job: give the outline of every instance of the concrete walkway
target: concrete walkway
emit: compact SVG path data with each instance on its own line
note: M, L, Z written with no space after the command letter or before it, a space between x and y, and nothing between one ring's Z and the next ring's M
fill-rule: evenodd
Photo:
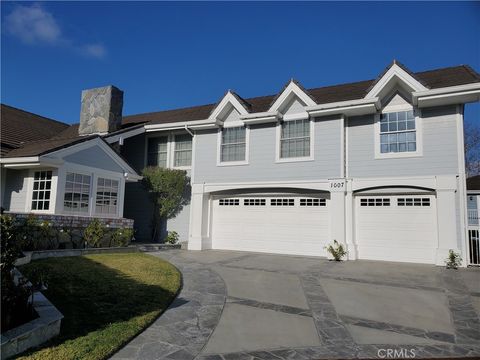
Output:
M214 360L245 359L272 359L375 358L396 350L397 357L414 357L467 356L480 356L480 269L447 270L432 266L366 261L344 262L338 263L316 258L223 251L193 252L173 250L153 254L171 262L182 271L184 284L180 294L169 309L151 326L115 355L113 359L191 359Z

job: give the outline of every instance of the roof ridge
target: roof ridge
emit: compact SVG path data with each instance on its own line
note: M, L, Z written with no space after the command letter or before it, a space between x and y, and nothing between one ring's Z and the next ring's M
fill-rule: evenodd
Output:
M458 65L452 66L450 66L439 68L428 70L415 72L415 74L421 74L433 72L439 71L456 68L463 67L468 68L466 67L470 68L470 66L462 64Z
M59 124L64 125L67 127L71 126L67 123L57 120L40 115L29 111L12 106L4 103L0 103L0 106L2 106L10 108L15 110L20 111L27 114L33 115L40 118L53 122L55 122Z

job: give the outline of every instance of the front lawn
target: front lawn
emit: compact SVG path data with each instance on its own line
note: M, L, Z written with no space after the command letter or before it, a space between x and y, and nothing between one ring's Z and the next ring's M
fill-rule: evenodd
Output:
M175 267L167 262L146 254L132 253L130 254L106 254L77 257L55 258L36 261L21 267L20 271L27 277L37 270L44 273L48 283L48 290L44 291L45 296L64 314L60 336L40 349L25 354L21 359L106 359L151 323L166 309L177 293L181 285L181 275Z

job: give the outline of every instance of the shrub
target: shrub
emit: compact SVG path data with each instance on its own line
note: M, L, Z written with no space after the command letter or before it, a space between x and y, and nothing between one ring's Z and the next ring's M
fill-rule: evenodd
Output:
M87 245L91 247L100 247L103 239L105 235L106 229L105 225L97 219L93 219L85 229L83 233L83 237Z
M333 257L335 261L340 261L347 253L342 244L339 244L335 239L333 243L334 244L330 244L324 248L333 256Z
M59 230L53 227L52 223L48 221L41 221L38 226L38 230L34 242L35 246L37 250L41 250L58 249L58 236Z
M143 170L142 174L143 178L142 182L144 187L151 197L154 207L154 215L153 220L154 224L152 237L156 238L157 226L161 219L169 219L176 216L189 201L190 181L189 177L186 175L186 171L156 167L148 167Z
M449 253L447 258L445 261L447 270L448 269L457 269L460 265L461 267L462 259L460 254L455 252L451 249L450 248Z
M14 264L16 260L21 254L20 246L15 235L15 224L13 218L8 215L0 215L1 229L0 238L1 236L1 262L0 266L1 272L1 328L2 332L30 320L33 315L33 310L31 305L28 300L32 294L32 290L26 286L26 281L22 280L15 281L13 274Z
M165 243L171 244L175 244L178 242L179 238L179 236L177 232L175 231L169 231L165 239Z
M127 246L129 244L133 237L134 232L133 229L129 228L118 228L112 233L110 241L110 246L114 246L119 247Z
M16 221L18 222L15 225L16 228L17 238L20 243L23 250L31 251L36 250L41 250L41 246L37 240L36 233L38 230L39 223L37 219L33 214L29 214L26 218L21 219Z

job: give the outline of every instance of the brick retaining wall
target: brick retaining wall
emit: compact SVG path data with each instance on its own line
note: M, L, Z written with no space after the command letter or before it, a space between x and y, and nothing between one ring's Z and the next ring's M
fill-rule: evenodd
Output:
M58 227L83 228L87 227L90 222L95 218L103 223L110 228L133 228L134 220L125 218L112 218L90 217L67 215L39 214L25 213L7 213L14 217L19 219L23 219L33 215L37 219L40 221L47 221L52 222L53 226Z

